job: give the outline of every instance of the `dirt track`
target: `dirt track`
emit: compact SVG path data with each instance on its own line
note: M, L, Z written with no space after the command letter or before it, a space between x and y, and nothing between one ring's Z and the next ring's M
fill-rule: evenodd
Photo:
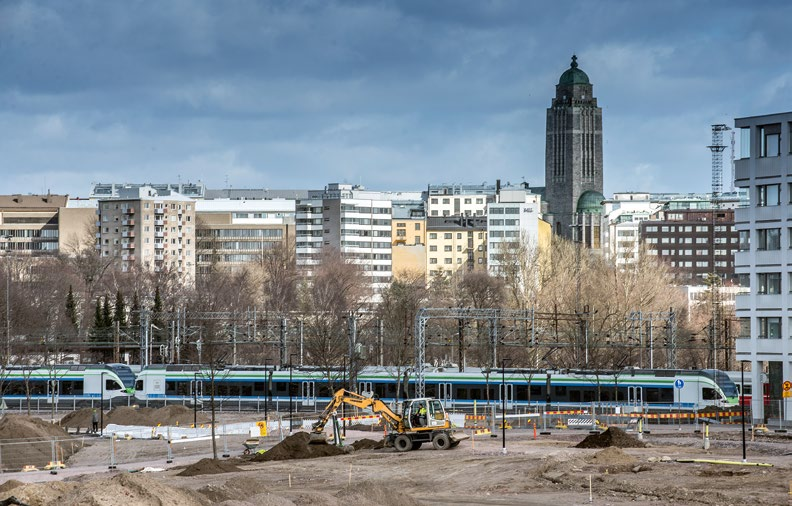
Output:
M9 489L13 482L0 486L0 499L13 495L29 504L120 504L131 506L156 503L160 499L164 504L287 505L374 505L378 506L472 504L506 505L589 504L589 478L594 505L661 504L722 505L788 504L790 478L790 441L774 435L748 445L748 461L774 464L774 468L675 462L679 458L727 459L740 462L742 454L737 427L712 434L710 452L702 450L702 440L687 426L683 432L655 430L644 438L647 448L573 448L588 436L588 431L558 431L533 441L532 432L516 430L507 433L507 455L501 454L502 439L480 436L449 451L436 451L428 448L400 454L391 449L365 450L321 458L256 462L235 457L218 466L204 462L185 469L185 459L178 462L183 465L155 473L103 472L51 483L20 485ZM372 436L370 432L348 431L347 443ZM81 450L73 460L79 463Z

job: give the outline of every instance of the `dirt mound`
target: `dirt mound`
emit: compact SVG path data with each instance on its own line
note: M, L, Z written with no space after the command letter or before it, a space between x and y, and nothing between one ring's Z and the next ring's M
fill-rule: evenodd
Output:
M56 460L64 461L83 446L80 442L72 439L61 427L42 420L38 418L21 415L6 415L0 422L0 439L9 441L4 444L2 466L3 470L19 470L25 465L31 465L41 468L53 459L53 440Z
M0 494L3 494L17 487L24 485L24 482L12 479L6 481L0 485Z
M353 504L357 506L418 506L423 504L415 498L405 493L386 483L380 482L365 481L346 488L337 493L336 497L341 499L341 504Z
M631 465L636 463L637 459L621 450L619 447L612 446L598 452L590 457L588 461L593 464L606 465Z
M66 504L115 505L121 504L132 505L165 504L172 506L192 506L206 503L200 495L190 490L178 488L167 485L156 479L138 474L126 474L117 474L111 478L85 481L60 499L56 504Z
M370 439L365 438L356 441L352 443L352 447L356 450L379 449L386 447L383 440L377 441Z
M625 432L621 429L615 427L611 427L601 433L588 436L581 442L574 447L579 448L605 448L613 446L621 448L641 448L646 446L643 442Z
M229 462L209 458L205 458L187 467L181 472L176 475L179 476L193 476L211 474L219 474L231 472L239 472L242 470L235 465Z
M185 425L190 426L193 422L194 413L190 408L180 405L169 405L161 408L131 407L117 407L105 413L103 419L105 426L109 424L155 426L159 425L166 426ZM62 418L60 424L64 427L79 429L91 428L93 408L84 408L68 414ZM197 417L198 423L208 423L208 418L199 413Z
M309 444L311 438L309 433L305 432L298 432L288 437L263 454L257 454L251 459L254 461L272 461L298 459L305 459L341 455L347 452L344 449L330 444Z

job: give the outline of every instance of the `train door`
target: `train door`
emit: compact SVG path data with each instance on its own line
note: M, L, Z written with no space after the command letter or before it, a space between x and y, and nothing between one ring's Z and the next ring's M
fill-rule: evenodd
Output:
M500 396L499 400L502 407L504 400L504 394L505 396L505 405L506 409L512 409L514 401L514 385L510 383L499 384L499 392Z
M445 409L449 409L453 408L454 399L453 396L453 383L439 383L437 386L438 390L437 397L440 401Z
M301 384L300 402L301 402L303 406L315 406L316 400L315 387L315 383L312 381L302 381Z
M190 381L190 395L191 399L195 400L195 402L199 404L202 402L203 392L203 385L202 381L196 377Z
M59 399L59 381L56 379L48 379L47 382L47 402L57 404Z
M371 381L362 381L358 383L358 388L357 392L361 395L369 397L374 394L373 385Z
M641 407L643 404L643 392L642 387L638 386L629 386L628 389L628 397L627 401L628 405L632 406Z

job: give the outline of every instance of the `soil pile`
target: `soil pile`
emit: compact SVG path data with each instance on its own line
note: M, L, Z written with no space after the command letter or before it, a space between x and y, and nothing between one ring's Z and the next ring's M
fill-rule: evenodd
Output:
M383 440L377 441L370 439L365 438L356 441L352 443L352 447L356 450L381 449L385 447Z
M109 478L67 482L55 482L26 485L13 490L15 497L31 506L52 504L71 505L115 506L121 504L128 506L167 504L171 506L191 506L207 504L206 500L197 493L189 490L169 486L158 480L137 474L122 473Z
M574 447L579 448L605 448L613 446L621 448L642 448L646 446L643 442L625 432L621 429L615 427L611 427L601 433L588 436L581 442Z
M394 486L381 482L366 481L344 489L337 493L336 497L341 499L341 504L353 504L357 506L420 506L422 503L415 498L399 490Z
M612 446L598 452L590 457L588 461L593 464L604 465L632 465L636 463L637 459L626 453L618 447Z
M242 470L232 463L227 461L216 460L209 458L205 458L187 467L181 472L176 475L179 476L193 476L211 474L219 474L231 472L239 472Z
M170 405L161 408L117 407L104 414L104 424L134 425L151 426L173 426L177 425L188 426L193 423L194 412L189 408L181 405ZM68 414L62 418L60 424L64 427L79 429L87 429L91 427L93 408L84 408ZM207 423L208 419L204 415L198 414L198 423Z
M83 446L71 438L61 427L37 418L20 415L6 415L0 422L0 439L5 440L2 464L2 470L19 470L25 465L31 465L41 468L53 459L53 440L56 440L55 446L56 460L64 461Z
M340 455L346 453L345 449L329 444L310 444L310 434L306 432L298 432L286 438L263 454L257 454L251 459L254 461L273 461L297 459L307 459Z

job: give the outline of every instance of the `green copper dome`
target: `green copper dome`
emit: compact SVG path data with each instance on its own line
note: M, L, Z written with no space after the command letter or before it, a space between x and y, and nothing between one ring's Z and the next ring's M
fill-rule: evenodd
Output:
M571 64L569 69L562 74L559 81L559 85L590 84L588 76L585 72L578 68L577 59L576 55L573 55Z
M576 212L582 214L602 214L603 207L602 203L606 198L599 192L592 190L587 190L578 199Z

